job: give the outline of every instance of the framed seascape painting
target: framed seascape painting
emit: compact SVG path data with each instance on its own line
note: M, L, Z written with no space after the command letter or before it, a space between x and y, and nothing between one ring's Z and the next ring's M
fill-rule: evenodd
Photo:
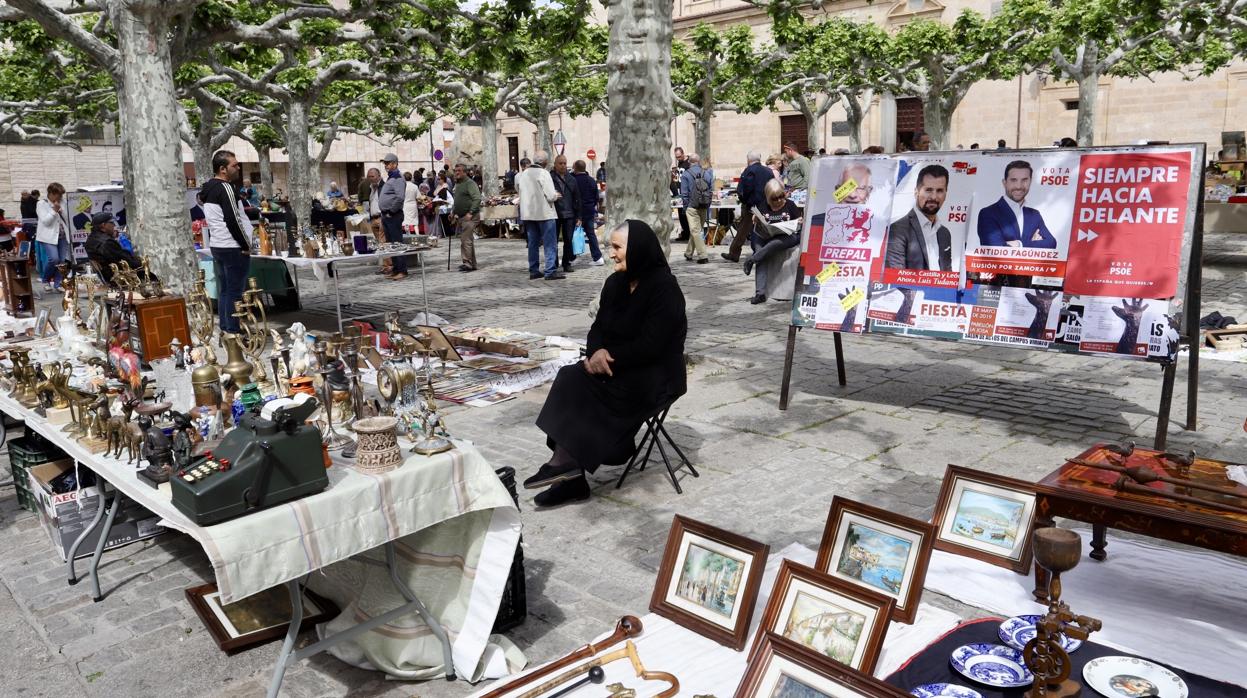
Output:
M739 651L745 644L769 549L766 545L715 527L678 515L673 520L649 609L715 641Z
M937 534L933 545L937 549L974 558L1024 574L1029 573L1032 559L1032 532L1035 515L1036 494L1031 484L1018 480L949 464L944 477L934 517Z
M761 635L758 645L751 655L745 674L735 693L735 698L906 698L908 694L867 674L844 666L815 651L767 631Z
M760 625L760 632L755 641L755 650L765 632L772 632L847 666L868 673L872 672L882 647L895 603L891 597L838 579L807 566L783 560Z
M920 600L935 530L933 525L848 499L834 497L816 562L816 569L851 584L884 594L896 602L891 619L912 624Z

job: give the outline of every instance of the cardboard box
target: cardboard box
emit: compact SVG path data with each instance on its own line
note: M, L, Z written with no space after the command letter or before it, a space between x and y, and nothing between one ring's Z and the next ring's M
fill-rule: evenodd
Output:
M66 559L70 547L92 520L101 501L98 488L94 486L86 487L64 494L53 494L50 481L75 467L72 459L65 459L31 467L28 476L41 522L62 560ZM106 550L157 535L166 529L157 524L159 518L128 498L115 519L105 546ZM91 557L100 533L95 530L77 550L77 558Z

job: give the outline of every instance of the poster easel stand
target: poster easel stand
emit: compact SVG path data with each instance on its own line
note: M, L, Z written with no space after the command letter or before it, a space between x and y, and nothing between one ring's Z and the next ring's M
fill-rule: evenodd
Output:
M1201 168L1186 278L1186 301L1183 311L1185 331L1179 342L1188 346L1187 394L1185 431L1197 431L1199 355L1202 339L1199 326L1201 302L1203 229L1204 225L1204 194L1205 168ZM1162 361L1162 381L1153 448L1162 452L1166 448L1178 359L1175 353L1175 359ZM787 339L779 405L781 412L787 409L790 397L790 385L797 333L803 326L790 324ZM847 383L841 333L833 330L833 338L838 382L843 388ZM799 265L795 284L794 297L799 297L804 269Z

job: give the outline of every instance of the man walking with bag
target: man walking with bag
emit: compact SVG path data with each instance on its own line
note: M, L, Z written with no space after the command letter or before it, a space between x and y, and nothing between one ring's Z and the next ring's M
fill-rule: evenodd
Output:
M709 206L712 200L713 184L712 175L701 167L700 158L697 154L689 154L687 158L690 167L680 176L680 196L689 221L689 239L684 255L685 259L692 261L695 257L698 264L709 263L705 245L703 227L709 216Z
M558 271L556 215L554 204L560 197L554 186L550 172L544 168L548 161L548 155L542 150L534 154L534 166L523 169L516 177L516 186L519 197L519 212L528 242L529 279L561 280L567 277ZM544 274L541 269L541 254L543 250L545 255Z

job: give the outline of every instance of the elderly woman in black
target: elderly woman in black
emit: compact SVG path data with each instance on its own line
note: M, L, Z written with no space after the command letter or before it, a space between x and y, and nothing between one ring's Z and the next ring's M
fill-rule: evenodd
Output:
M523 483L527 489L550 488L535 497L536 505L546 507L589 498L590 488L584 474L593 472L603 463L623 463L631 456L635 435L646 418L685 392L684 342L687 330L685 299L653 230L643 222L630 220L611 231L608 250L615 270L602 289L598 314L588 333L586 360L560 370L536 423L554 452L549 462Z

